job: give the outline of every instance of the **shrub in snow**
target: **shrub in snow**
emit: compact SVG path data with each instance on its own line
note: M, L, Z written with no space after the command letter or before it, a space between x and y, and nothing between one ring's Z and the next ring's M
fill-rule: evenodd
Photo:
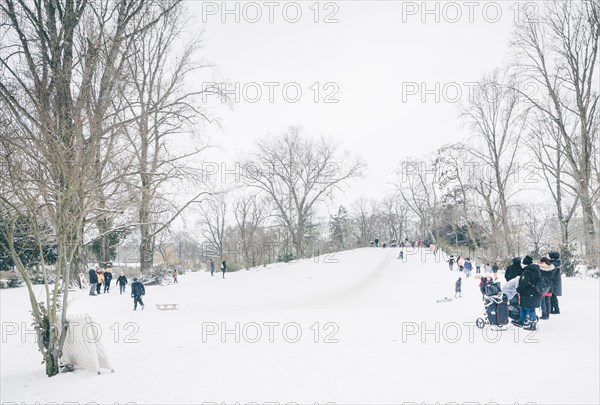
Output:
M15 275L11 275L8 279L6 283L7 283L7 288L14 288L21 287L23 283L22 280Z

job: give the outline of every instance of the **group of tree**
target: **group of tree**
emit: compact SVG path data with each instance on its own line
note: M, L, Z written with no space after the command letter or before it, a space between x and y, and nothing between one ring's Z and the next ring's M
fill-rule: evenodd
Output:
M491 260L498 260L522 253L538 253L544 248L560 249L566 255L574 249L585 257L592 266L600 266L600 132L600 90L599 72L600 2L592 0L547 2L539 6L539 13L532 15L524 6L511 45L513 56L511 62L484 77L461 108L460 115L464 124L465 138L462 142L442 147L431 156L404 160L398 173L397 189L404 202L419 219L432 238L450 245L468 247L472 250L483 249Z
M48 377L57 374L67 326L66 317L69 287L91 259L85 253L93 251L98 262L109 262L120 240L127 234L139 234L142 271L152 267L157 237L188 206L201 200L206 192L201 190L185 199L173 199L169 189L194 182L195 159L206 146L197 130L209 118L200 100L203 92L218 91L210 88L197 89L189 78L206 66L198 57L199 37L186 34L187 18L184 3L178 0L31 0L3 0L0 4L0 134L0 264L17 270L28 290L39 348L43 355ZM46 283L41 303L32 286L31 268L42 272L44 280L57 280L54 284ZM183 151L170 146L175 140L190 139Z

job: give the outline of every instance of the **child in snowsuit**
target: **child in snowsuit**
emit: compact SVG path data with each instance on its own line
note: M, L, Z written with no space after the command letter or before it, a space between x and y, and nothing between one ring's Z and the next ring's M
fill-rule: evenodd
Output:
M455 298L461 297L461 289L462 279L463 278L459 277L455 284Z
M144 308L144 304L141 298L145 293L145 289L143 285L137 278L133 278L133 281L131 287L131 296L134 300L134 310L138 309L137 308L137 307L138 302L141 306L142 311Z
M128 282L123 272L121 272L119 277L117 278L116 283L117 284L119 285L120 293L121 295L124 291L125 292L126 285Z

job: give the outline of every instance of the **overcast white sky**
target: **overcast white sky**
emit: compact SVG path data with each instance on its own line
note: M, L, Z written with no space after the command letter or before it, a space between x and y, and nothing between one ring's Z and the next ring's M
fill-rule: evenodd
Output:
M340 197L340 202L348 204L361 195L378 198L388 189L394 171L403 157L423 155L447 143L464 138L457 112L460 103L435 99L437 94L429 94L423 103L420 95L402 94L414 82L420 88L435 89L436 84L448 90L447 96L455 99L459 88L465 100L470 88L462 83L476 81L505 63L515 15L513 10L516 2L435 2L365 1L307 2L256 2L249 5L243 2L227 2L227 9L234 12L225 15L225 3L190 1L188 5L192 15L193 27L205 32L204 57L219 67L219 74L250 92L236 104L234 110L222 113L223 132L211 131L211 142L218 147L209 153L209 158L217 161L235 159L251 146L254 140L269 133L278 134L290 125L301 125L307 134L328 136L336 140L344 149L361 157L368 166L365 178L355 183L351 191ZM296 104L283 98L282 89L286 83L298 83L288 89L290 98L294 96L294 87L300 87L303 95ZM330 81L339 89L333 97L339 103L324 103L324 97L336 87L323 88ZM255 104L249 101L257 88L250 83L258 83L264 94ZM269 88L264 82L277 82L273 103L269 101ZM313 83L320 83L319 101L314 102ZM297 23L288 22L296 17L297 4L303 12ZM339 22L324 23L326 16ZM258 9L262 15L256 19Z

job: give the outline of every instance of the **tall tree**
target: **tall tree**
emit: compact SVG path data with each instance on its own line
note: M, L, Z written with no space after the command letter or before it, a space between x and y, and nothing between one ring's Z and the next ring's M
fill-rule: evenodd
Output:
M496 214L500 225L501 235L493 239L503 241L503 249L499 249L500 255L514 255L516 251L513 241L513 233L509 220L509 201L514 192L514 174L518 168L517 153L522 135L526 126L527 109L518 93L514 89L514 84L502 77L501 71L495 71L491 77L485 78L480 84L479 88L463 109L461 114L465 124L474 134L472 147L465 151L471 159L467 158L472 167L470 169L473 180L477 183L475 189L486 201L486 207L492 211L497 203L498 209Z
M555 124L559 134L560 147L564 152L564 157L569 167L568 175L572 176L581 208L584 227L584 237L587 254L596 264L600 264L600 246L597 235L598 219L593 207L598 198L597 185L593 180L594 162L597 158L593 151L598 137L599 107L600 93L598 89L598 54L600 31L600 3L596 0L546 2L534 18L523 18L517 29L514 44L517 54L516 64L520 78L538 84L541 91L534 94L524 91L520 92L534 107Z
M298 128L293 127L278 137L268 137L258 141L253 161L245 164L245 176L249 185L264 192L275 208L276 216L290 236L297 257L304 257L307 237L311 227L310 219L318 203L332 196L334 192L341 189L348 181L361 175L363 164L357 159L352 159L346 154L340 153L338 145L324 139L316 140L302 136Z

